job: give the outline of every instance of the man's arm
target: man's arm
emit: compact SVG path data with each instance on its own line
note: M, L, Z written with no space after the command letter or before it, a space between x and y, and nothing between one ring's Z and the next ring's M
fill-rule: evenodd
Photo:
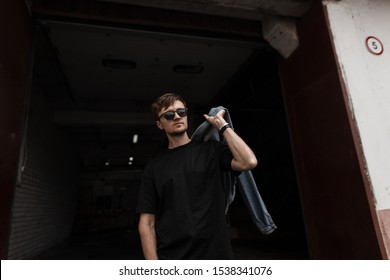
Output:
M155 229L155 215L153 214L142 213L140 216L139 226L139 230L141 241L143 253L146 260L156 260L158 259L157 250L157 245Z
M255 155L251 149L243 140L243 139L236 134L232 128L228 128L224 130L223 135L226 141L233 156L233 159L231 164L234 171L244 171L254 169L257 165L257 159ZM212 117L205 115L204 116L209 123L219 130L226 122L224 118L225 111L221 109L216 115Z

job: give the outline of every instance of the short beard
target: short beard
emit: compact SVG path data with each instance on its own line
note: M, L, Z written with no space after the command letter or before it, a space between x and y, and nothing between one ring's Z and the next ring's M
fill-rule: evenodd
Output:
M187 131L188 130L182 130L184 131L174 132L169 134L169 136L174 137L179 137L184 135Z

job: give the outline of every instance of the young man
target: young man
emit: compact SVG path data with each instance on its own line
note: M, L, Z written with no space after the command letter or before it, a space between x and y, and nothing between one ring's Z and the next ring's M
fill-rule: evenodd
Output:
M156 118L156 125L167 134L168 142L168 148L164 153L148 163L144 171L137 210L140 214L139 229L143 251L145 259L234 259L225 218L225 196L222 178L222 171L230 171L239 172L252 169L257 166L257 160L253 152L247 145L227 124L223 117L225 112L222 110L214 116L203 115L206 120L222 133L228 145L223 145L219 142L212 140L205 142L192 142L187 133L188 124L186 102L178 94L168 93L158 98L152 105L152 110Z

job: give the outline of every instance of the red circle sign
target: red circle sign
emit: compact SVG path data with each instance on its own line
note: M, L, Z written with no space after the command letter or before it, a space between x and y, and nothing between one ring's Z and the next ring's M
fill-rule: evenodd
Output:
M377 38L373 36L368 36L366 40L366 44L368 51L375 55L380 55L383 53L384 49L384 47L381 41Z

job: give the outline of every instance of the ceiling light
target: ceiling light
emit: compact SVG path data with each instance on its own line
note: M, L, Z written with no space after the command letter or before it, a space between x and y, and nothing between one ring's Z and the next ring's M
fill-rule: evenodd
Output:
M198 74L202 73L204 69L203 66L199 65L186 65L178 64L180 65L176 65L173 67L173 71L177 73Z
M111 164L109 162L105 162L105 165L108 166Z
M102 61L102 65L109 68L126 69L134 69L136 66L136 62L129 60L111 59L103 59Z
M129 158L129 161L133 161L134 159L131 155Z
M135 145L138 141L138 134L134 134L133 137L133 142Z

